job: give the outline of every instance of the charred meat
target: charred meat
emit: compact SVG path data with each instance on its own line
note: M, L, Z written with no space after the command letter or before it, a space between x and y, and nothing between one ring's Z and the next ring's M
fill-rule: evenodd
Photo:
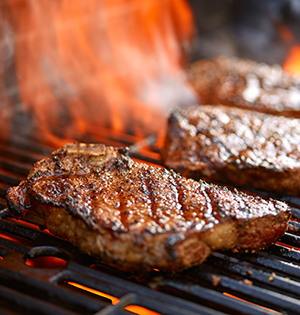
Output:
M142 269L148 271L155 267L161 270L178 271L202 263L213 250L255 251L270 245L276 241L285 232L290 216L290 209L287 204L272 199L266 200L210 184L203 181L198 182L181 176L173 171L133 161L124 149L119 149L98 144L69 144L53 152L52 156L36 163L25 181L18 186L10 188L7 194L8 208L16 218L22 218L49 230L53 234L68 240L79 247L83 252L107 261L120 267L133 271Z
M203 60L193 63L189 70L189 79L199 96L201 104L221 105L226 105L258 111L277 115L281 115L289 117L296 117L300 118L300 80L290 76L278 65L271 66L253 61L231 57L221 57Z
M195 179L201 178L208 181L231 184L235 186L251 188L290 195L299 196L300 186L300 119L296 119L266 114L233 107L223 106L206 105L204 106L195 106L185 109L173 111L169 116L167 133L164 147L162 151L162 159L166 166L179 172L184 176L191 177Z

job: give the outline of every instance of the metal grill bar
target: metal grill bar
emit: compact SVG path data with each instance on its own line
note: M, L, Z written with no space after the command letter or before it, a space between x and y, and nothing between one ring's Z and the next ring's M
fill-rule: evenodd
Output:
M286 294L290 294L296 298L300 298L300 283L292 280L285 275L287 274L283 274L283 270L281 271L281 275L275 273L270 270L266 271L261 270L260 267L245 262L241 259L237 259L229 256L222 253L213 253L212 256L218 259L209 259L207 263L214 268L220 269L224 272L225 270L227 274L236 275L243 281L244 279L248 279L257 284L263 287L268 288L272 287L273 290L277 289L277 292L285 292Z
M22 314L28 315L32 314L51 315L57 314L60 315L73 315L78 313L71 312L64 309L62 309L51 303L46 302L40 299L37 299L29 295L24 294L17 291L4 286L0 285L1 305L2 308L6 308L7 310L14 311L17 315L22 309Z
M271 310L267 311L256 305L248 303L238 300L233 301L233 299L215 290L209 289L196 285L192 285L184 284L172 281L165 281L164 284L181 292L197 298L201 300L205 303L209 302L209 303L215 307L221 307L226 310L231 314L247 314L252 315L271 314L275 314ZM222 284L220 284L224 290L236 292L242 290L246 300L250 296L255 298L259 297L263 300L269 300L270 296L269 295L265 296L265 292L261 289L257 288L254 292L249 286L238 283L235 281L226 277L222 277L221 280ZM297 306L292 303L288 306L297 309ZM276 302L272 303L271 307L275 307ZM279 303L276 307L282 307ZM272 299L274 296L272 294ZM263 297L260 295L263 294Z

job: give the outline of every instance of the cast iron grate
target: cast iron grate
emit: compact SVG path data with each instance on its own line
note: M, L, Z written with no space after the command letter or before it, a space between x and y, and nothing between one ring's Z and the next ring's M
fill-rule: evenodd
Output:
M300 226L298 222L300 203L297 198L282 197L293 207L293 219L288 230L278 243L266 250L253 254L234 254L227 252L214 252L204 264L176 274L168 274L153 270L152 274L145 276L137 276L114 268L79 252L75 246L23 222L12 220L6 208L5 195L8 188L24 179L35 161L49 155L53 148L24 141L11 143L0 139L0 314L131 314L125 307L135 305L166 315L187 314L274 314L278 313L289 314L300 314L300 239L299 234ZM105 145L131 146L133 158L151 163L160 164L158 151L152 137L140 141L126 137L122 139L106 139ZM52 265L30 266L26 262L31 259L45 257L63 260L64 264ZM98 295L99 291L107 295L102 296Z

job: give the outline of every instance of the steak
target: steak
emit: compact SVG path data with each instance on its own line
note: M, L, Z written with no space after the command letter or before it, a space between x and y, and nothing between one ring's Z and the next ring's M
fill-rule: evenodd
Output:
M169 115L167 133L164 146L161 153L163 162L166 167L176 170L182 175L196 179L200 178L212 182L232 184L239 187L246 187L288 195L299 196L300 186L300 119L271 115L253 111L226 106L204 105L206 106L194 106L180 110L175 110Z
M37 162L29 173L28 178L17 186L9 188L6 199L9 210L17 218L21 218L45 228L55 235L68 240L77 246L85 253L131 271L148 271L154 268L170 271L178 271L202 263L213 250L232 250L242 252L259 250L276 242L285 231L291 214L289 206L282 202L271 199L267 200L224 188L202 181L198 182L181 176L173 171L136 162L130 158L125 149L110 147L99 144L69 144L52 153L52 156Z
M215 105L226 105L278 115L300 118L300 80L290 76L278 65L272 66L244 59L240 59L235 57L226 57L222 56L210 59L201 60L192 64L189 70L189 79L199 96L200 103L204 105L208 104Z

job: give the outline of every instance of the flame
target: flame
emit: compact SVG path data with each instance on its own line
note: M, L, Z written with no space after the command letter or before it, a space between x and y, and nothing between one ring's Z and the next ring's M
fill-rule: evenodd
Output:
M294 36L290 29L281 21L279 20L277 20L274 25L276 28L280 36L285 43L292 43L294 40Z
M276 25L275 23L276 28L282 39L290 47L288 50L287 56L283 64L283 68L289 75L300 78L300 45L295 44L295 37L291 30L282 22L281 21L277 21Z
M185 82L182 75L186 59L186 53L193 35L193 17L189 6L185 0L79 0L67 1L5 0L3 6L6 31L2 36L2 43L12 50L16 69L17 90L19 94L15 95L16 88L1 90L4 98L8 99L6 109L11 107L10 99L19 98L19 103L12 106L14 110L26 117L29 123L23 124L21 133L26 134L32 129L42 137L58 145L84 135L95 134L104 128L131 133L139 137L159 132L164 124L166 111L170 108L194 98L193 92Z
M290 74L291 75L300 78L300 45L295 45L293 46L292 46L285 61L283 66L284 70Z
M90 288L74 282L68 281L67 284L89 292L106 298L110 300L111 300L112 304L115 305L119 303L120 301L119 299L113 296L97 290ZM136 305L129 305L124 308L124 309L136 314L143 315L160 315L159 313L152 311L140 306Z

